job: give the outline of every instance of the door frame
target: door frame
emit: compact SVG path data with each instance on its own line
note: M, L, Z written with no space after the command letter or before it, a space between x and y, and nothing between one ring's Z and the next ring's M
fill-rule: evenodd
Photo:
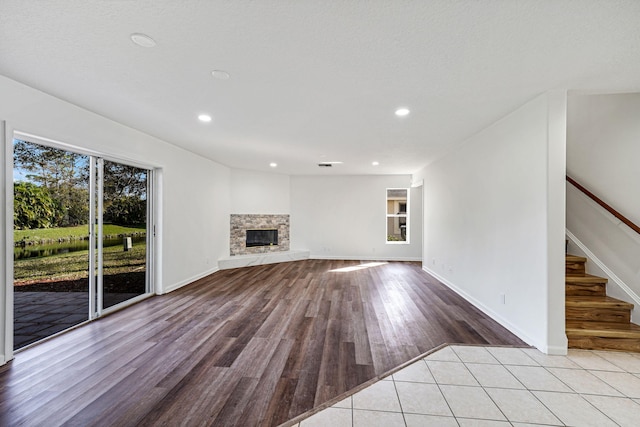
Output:
M0 166L4 166L5 178L5 187L0 189L4 194L6 208L4 213L0 213L0 221L5 214L4 258L0 249L0 266L5 271L4 278L5 283L4 330L0 332L4 347L0 353L0 366L14 358L13 343L14 324L13 249L13 215L8 215L14 211L13 198L13 139L19 139L46 146L115 162L148 170L149 174L148 178L147 259L147 286L148 292L102 311L99 315L104 315L119 310L146 298L157 294L160 289L161 271L161 223L162 215L161 208L162 166L141 162L136 160L81 147L14 129L4 121L0 120L0 145L3 145L4 160ZM93 316L94 320L100 316ZM92 320L91 315L88 321Z
M0 170L4 171L5 186L0 188L5 206L4 212L0 212L0 220L4 217L4 225L5 231L2 244L2 248L0 248L0 266L4 272L4 277L0 278L4 283L4 289L0 290L4 293L4 310L2 322L4 326L0 332L0 336L2 336L2 353L0 353L0 366L13 358L13 332L14 328L13 287L13 215L8 214L13 212L13 149L12 144L5 143L13 133L12 130L5 121L0 121L0 142L2 145L2 152L0 156ZM8 185L11 180L11 186Z

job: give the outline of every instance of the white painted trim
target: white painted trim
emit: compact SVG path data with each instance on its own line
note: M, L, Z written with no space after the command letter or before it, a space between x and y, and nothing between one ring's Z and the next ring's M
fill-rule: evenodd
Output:
M544 353L550 355L567 355L569 349L565 346L550 346L546 347L546 351L543 350L545 349L539 349Z
M4 288L0 291L4 293L4 305L3 309L4 328L3 333L4 337L0 357L0 365L5 363L13 359L14 329L14 312L13 277L14 273L13 266L13 167L13 130L7 125L5 121L0 121L0 145L4 151L5 159L5 164L0 169L4 169L5 173L5 184L4 188L0 188L0 196L4 196L5 202L5 212L4 258L0 260L0 267L5 272L0 281L4 281Z
M162 293L157 294L165 294L171 292L189 284L210 275L219 271L219 269L217 266L209 270L186 279L171 285L163 289Z
M384 211L386 215L385 222L385 244L400 244L407 245L411 244L410 239L411 232L412 228L410 215L411 207L411 199L410 195L411 191L411 186L410 188L402 187L390 187L385 189L385 202ZM406 198L406 210L404 217L406 221L405 228L405 241L389 241L387 240L389 233L388 226L388 222L389 218L403 218L398 214L388 214L389 190L405 190L407 195Z
M422 257L386 257L364 256L330 256L310 254L309 259L326 260L333 260L368 261L422 261Z
M633 300L635 306L640 308L640 297L621 279L611 270L592 252L572 233L566 228L566 235L574 244L580 248L588 259L588 260L596 265L602 270L609 280L613 282Z
M153 210L152 227L155 227L155 233L152 237L154 242L153 247L153 272L150 292L158 294L165 293L163 282L162 258L163 256L163 174L163 168L155 168L153 172L154 183L153 188L154 192L152 201L153 205ZM154 231L152 228L152 236Z
M546 353L550 349L546 346L536 342L520 329L486 306L481 302L464 291L448 280L423 265L422 270L435 278L448 287L488 316L530 345L534 346Z
M139 295L135 297L131 298L113 306L104 309L99 317L103 317L110 314L128 307L146 299L147 299L152 297L156 295L152 293L144 293L146 294ZM97 318L92 320L99 320Z
M153 169L162 167L158 165L145 163L122 156L114 156L107 153L82 147L48 138L20 131L14 131L12 137L45 146L73 152L78 154L103 158L103 159L143 169Z

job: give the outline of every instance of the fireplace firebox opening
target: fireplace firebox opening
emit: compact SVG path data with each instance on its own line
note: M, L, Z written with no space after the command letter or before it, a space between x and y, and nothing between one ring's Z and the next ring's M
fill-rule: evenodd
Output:
M246 230L246 247L271 246L278 246L278 229L256 229L254 230Z

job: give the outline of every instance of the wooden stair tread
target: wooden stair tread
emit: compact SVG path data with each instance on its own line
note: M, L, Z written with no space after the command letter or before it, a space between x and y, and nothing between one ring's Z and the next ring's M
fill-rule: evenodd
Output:
M609 279L601 277L588 274L583 275L565 275L565 282L574 284L577 283L607 283Z
M572 307L609 308L616 308L632 310L634 306L633 304L614 298L606 296L565 296L565 306Z
M610 338L627 338L640 339L640 326L632 323L597 322L589 321L566 321L566 332L567 336L588 336Z
M607 278L591 275L586 273L585 265L588 259L584 257L566 254L565 273L565 329L569 348L575 348L597 350L610 350L640 352L640 326L630 322L633 304L606 295Z

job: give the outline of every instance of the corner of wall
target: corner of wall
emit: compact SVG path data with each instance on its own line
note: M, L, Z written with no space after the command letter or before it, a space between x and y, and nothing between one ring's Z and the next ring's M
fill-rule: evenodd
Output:
M165 287L164 286L162 290L158 295L163 295L174 291L178 289L196 281L204 278L219 271L220 270L218 266L216 267L183 280Z
M544 343L539 342L531 337L514 324L490 308L481 301L475 298L456 285L452 282L425 266L421 268L427 273L432 276L462 297L488 316L525 342L539 349L545 348Z
M566 217L566 187L565 183L566 169L567 117L567 90L555 90L547 93L548 110L547 161L547 289L547 341L542 351L551 354L566 354L568 343L565 331L565 269L564 264Z

